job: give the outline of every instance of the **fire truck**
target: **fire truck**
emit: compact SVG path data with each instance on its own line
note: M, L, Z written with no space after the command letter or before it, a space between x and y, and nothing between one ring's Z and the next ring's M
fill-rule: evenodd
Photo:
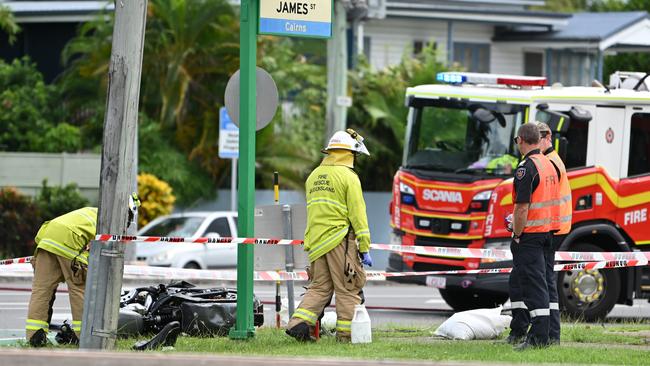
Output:
M530 121L545 121L553 131L553 143L566 165L572 191L573 211L572 230L561 243L560 251L650 251L650 106L650 78L643 74L618 72L612 75L609 87L595 81L592 87L565 87L559 84L547 86L546 78L455 72L437 74L438 83L407 88L406 105L409 109L402 165L394 176L392 198L389 209L392 229L392 243L405 246L426 246L509 249L512 235L506 230L505 217L513 211L512 188L512 173L521 158L513 139L519 126ZM593 320L605 317L616 303L631 305L634 298L650 298L650 269L646 266L616 269L559 272L558 287L561 309L567 314ZM438 288L444 300L457 311L506 303L508 297L508 275L416 276L411 281ZM429 271L509 267L512 262L391 253L387 271Z

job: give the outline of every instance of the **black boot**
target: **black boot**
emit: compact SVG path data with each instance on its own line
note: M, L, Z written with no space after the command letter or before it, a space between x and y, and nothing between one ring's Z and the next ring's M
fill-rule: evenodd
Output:
M162 346L174 346L181 331L181 327L179 321L175 321L167 324L161 331L148 341L140 341L136 343L133 347L134 350L151 350L156 349Z
M316 340L312 336L311 327L305 322L302 322L291 328L286 330L286 334L300 341L306 342L307 341L312 341Z
M42 329L38 329L29 340L29 342L30 346L39 348L47 345L47 333Z
M59 331L56 335L55 338L58 344L68 344L77 345L79 344L79 340L75 333L67 322L65 320Z

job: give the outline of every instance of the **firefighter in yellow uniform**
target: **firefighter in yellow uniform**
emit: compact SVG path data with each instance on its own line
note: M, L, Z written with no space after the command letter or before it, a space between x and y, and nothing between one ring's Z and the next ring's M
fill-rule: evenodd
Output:
M26 323L26 338L33 347L40 347L47 344L47 334L51 318L54 295L60 282L65 282L68 288L73 320L72 325L76 338L71 341L77 344L81 326L88 259L88 245L96 234L97 208L91 207L85 207L58 217L43 224L37 234L36 239L37 247L32 264L34 268L34 274L31 295Z
M345 131L338 131L333 135L323 153L327 154L320 166L313 170L306 182L307 222L304 245L309 257L311 274L311 283L302 301L294 313L287 327L287 334L301 341L312 340L313 330L319 316L335 294L337 318L336 329L337 340L345 342L350 340L351 332L351 323L355 306L361 303L360 293L366 282L366 275L362 264L372 266L372 260L369 254L370 234L367 221L366 208L359 178L353 170L355 157L359 154L370 155L363 142L363 138L352 129Z

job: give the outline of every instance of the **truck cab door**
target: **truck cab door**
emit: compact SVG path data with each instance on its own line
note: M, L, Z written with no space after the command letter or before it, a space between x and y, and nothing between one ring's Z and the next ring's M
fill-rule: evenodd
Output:
M621 170L621 179L618 185L617 193L619 197L617 215L617 224L626 232L636 245L650 245L650 232L647 228L650 208L650 107L628 106L626 110L627 116L625 124L626 128L626 134L623 139L624 153Z
M597 106L596 111L596 116L591 127L595 129L593 138L590 142L594 147L594 160L593 165L601 166L606 170L610 177L617 179L621 177L621 169L624 155L623 151L624 145L626 119L625 121L626 109L622 106Z

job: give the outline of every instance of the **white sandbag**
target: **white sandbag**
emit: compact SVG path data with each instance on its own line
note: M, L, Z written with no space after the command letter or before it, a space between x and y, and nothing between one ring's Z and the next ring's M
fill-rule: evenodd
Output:
M469 340L474 339L491 339L495 338L505 330L510 324L512 318L507 315L501 315L502 307L490 309L478 309L460 312L456 313L440 325L435 332L436 335L451 339Z

